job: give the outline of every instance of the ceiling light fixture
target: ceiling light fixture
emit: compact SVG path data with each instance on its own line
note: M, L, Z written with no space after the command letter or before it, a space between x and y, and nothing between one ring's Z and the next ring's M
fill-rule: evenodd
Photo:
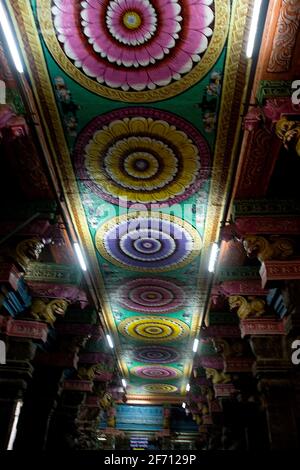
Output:
M17 46L10 24L8 17L2 2L0 0L0 23L9 49L16 68L19 73L23 73L24 71L21 59L18 50Z
M255 0L252 17L249 35L246 53L247 58L251 58L253 53L254 44L257 30L259 16L262 0Z
M75 252L77 256L80 266L83 271L87 271L87 267L81 250L80 245L76 242L74 242L74 246Z
M107 341L111 349L115 348L114 347L114 345L110 335L108 334L106 335Z
M214 272L216 263L219 250L218 244L217 243L213 243L211 250L209 262L208 267L208 271L212 273Z
M199 341L196 337L194 340L193 347L193 352L197 352L199 343Z
M9 441L7 446L7 450L13 450L14 442L16 437L17 431L17 426L23 402L22 400L18 400L16 404L16 405L13 422L10 434Z

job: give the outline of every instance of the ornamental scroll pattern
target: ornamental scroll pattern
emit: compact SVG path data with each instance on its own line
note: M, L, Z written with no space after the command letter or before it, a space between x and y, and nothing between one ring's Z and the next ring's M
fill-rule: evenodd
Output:
M298 0L283 0L281 9L273 42L272 49L267 70L267 71L272 73L285 72L289 70L293 51L296 41L297 34L300 22L300 5Z

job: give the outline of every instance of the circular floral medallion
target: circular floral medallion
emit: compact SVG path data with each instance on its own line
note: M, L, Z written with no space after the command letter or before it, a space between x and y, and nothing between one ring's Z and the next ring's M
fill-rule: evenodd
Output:
M129 317L121 322L118 326L119 330L124 336L128 336L137 340L156 342L164 342L182 339L188 335L189 329L188 325L181 321L176 319L169 319L158 317Z
M134 360L140 362L153 363L159 363L159 364L175 362L181 359L180 353L176 349L169 347L164 346L160 346L154 345L156 346L147 346L136 348L134 351L134 357L133 355Z
M124 308L143 313L157 314L168 313L178 310L184 307L185 295L183 289L173 281L157 278L138 278L124 283L120 288L117 294L118 303Z
M96 233L95 241L97 249L104 258L114 264L127 269L139 271L153 272L166 271L179 268L187 264L199 254L202 242L199 234L190 224L174 216L158 213L150 217L148 212L135 212L113 218L101 226Z
M78 82L92 91L111 98L123 101L155 101L176 95L199 81L215 63L221 52L226 38L229 13L227 2L219 0L134 0L37 0L39 20L43 36L50 51L60 66Z
M191 124L171 113L147 108L132 107L114 111L98 117L91 121L80 135L77 141L74 152L76 172L78 179L91 190L102 198L112 203L125 206L134 203L141 203L149 207L151 203L160 203L175 204L188 198L198 190L209 175L210 167L210 151L205 139Z
M149 384L145 385L141 388L144 388L142 389L149 393L172 393L177 391L179 389L176 386L168 384L155 383L153 384Z
M182 372L176 368L163 366L137 366L130 369L130 373L137 376L141 378L150 379L162 379L164 380L175 379L181 376Z

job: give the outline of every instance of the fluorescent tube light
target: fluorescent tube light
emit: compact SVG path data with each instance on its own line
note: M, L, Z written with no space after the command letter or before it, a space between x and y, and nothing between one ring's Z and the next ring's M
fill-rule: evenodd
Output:
M13 31L12 30L4 7L2 2L0 0L0 23L9 49L16 68L19 73L23 73L24 71L21 59L18 50L14 37Z
M110 335L108 333L106 336L108 344L109 344L110 348L112 348L113 350L114 346L114 345Z
M13 423L12 426L8 444L7 449L8 450L13 450L13 447L17 432L17 426L20 414L21 408L23 404L23 402L22 400L18 400L16 405Z
M87 267L85 261L80 247L78 243L76 242L74 242L74 248L79 262L80 266L83 271L87 271Z
M217 243L213 243L211 250L209 262L208 267L208 271L212 273L213 273L215 269L215 265L217 260L217 256L219 251L219 248Z
M197 352L198 347L199 343L199 341L196 337L193 344L193 352Z
M251 58L252 57L255 39L256 34L257 30L259 16L262 0L255 0L253 11L252 19L250 29L247 47L246 54L247 58Z

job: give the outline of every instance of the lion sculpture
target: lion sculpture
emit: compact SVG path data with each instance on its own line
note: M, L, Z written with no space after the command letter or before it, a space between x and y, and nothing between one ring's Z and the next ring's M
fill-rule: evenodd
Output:
M53 299L46 304L45 300L37 298L33 300L31 307L31 311L30 313L32 317L46 322L53 326L58 316L64 316L68 306L68 301L64 299Z
M33 261L37 261L45 245L42 241L36 238L28 239L22 241L17 245L15 250L14 257L16 261L22 268L25 272L27 270L30 262Z
M222 338L214 338L212 341L214 347L216 351L217 352L221 354L224 358L231 357L239 357L243 355L245 351L245 346L242 340L236 340L232 342L230 342Z
M300 157L300 121L295 121L289 120L285 117L282 117L276 124L276 134L283 143L287 149L292 145Z
M292 241L286 238L274 238L270 241L265 238L261 236L252 235L248 235L243 238L243 246L246 252L248 257L256 257L261 262L269 260L281 260L289 258L293 254L294 248Z
M207 379L211 379L214 385L215 384L223 384L231 382L231 379L230 375L218 370L210 368L206 368L206 375Z
M262 315L266 312L266 305L265 301L259 298L250 296L246 299L245 297L241 296L234 295L229 297L229 304L230 310L237 309L237 314L241 320L245 319L250 316L260 317Z

